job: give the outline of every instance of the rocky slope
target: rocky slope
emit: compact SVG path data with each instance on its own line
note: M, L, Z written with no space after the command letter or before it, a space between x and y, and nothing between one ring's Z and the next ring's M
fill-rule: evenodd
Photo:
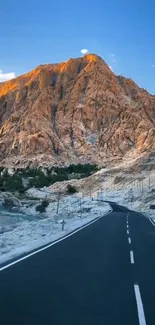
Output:
M115 75L101 58L94 54L90 54L83 57L75 59L71 59L66 62L58 64L54 64L42 65L29 73L7 82L0 84L0 164L7 166L45 165L54 164L62 165L71 163L86 162L103 163L107 161L117 162L127 155L137 157L144 153L152 152L155 148L155 97L150 95L147 91L141 89L130 79Z

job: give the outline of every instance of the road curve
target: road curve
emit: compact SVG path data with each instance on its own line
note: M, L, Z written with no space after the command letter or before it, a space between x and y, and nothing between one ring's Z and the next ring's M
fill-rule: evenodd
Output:
M114 211L110 214L104 217L61 242L11 267L0 272L0 324L7 325L47 324L56 325L97 325L111 325L115 324L122 325L155 325L155 314L154 310L155 300L155 258L154 254L155 242L155 227L143 216L111 202ZM140 320L140 311L142 319Z

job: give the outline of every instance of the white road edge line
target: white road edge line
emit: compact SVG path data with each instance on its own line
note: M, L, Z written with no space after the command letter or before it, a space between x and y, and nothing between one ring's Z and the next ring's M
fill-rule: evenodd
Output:
M155 226L155 224L151 218L149 218L149 219L153 226Z
M134 264L134 258L133 251L130 251L130 256L131 264Z
M144 311L142 300L141 296L140 291L139 285L135 284L134 283L134 288L136 300L137 308L138 313L139 325L146 325L146 321Z
M47 249L64 240L78 232L85 228L94 223L103 217L106 216L112 212L111 209L108 213L103 216L100 217L87 224L86 224L79 229L77 229L71 233L69 234L68 234L62 238L60 238L57 240L40 249L38 249L35 251L23 257L18 259L13 262L6 265L0 268L0 272L20 262L38 253Z
M131 243L131 238L129 236L128 241L130 245Z

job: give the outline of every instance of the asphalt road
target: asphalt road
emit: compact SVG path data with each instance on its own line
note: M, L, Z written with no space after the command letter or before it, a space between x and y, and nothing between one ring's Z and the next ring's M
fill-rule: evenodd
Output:
M114 212L100 219L77 233L49 248L0 272L0 325L43 325L102 325L155 325L155 227L143 216L113 204ZM134 291L140 289L140 297Z

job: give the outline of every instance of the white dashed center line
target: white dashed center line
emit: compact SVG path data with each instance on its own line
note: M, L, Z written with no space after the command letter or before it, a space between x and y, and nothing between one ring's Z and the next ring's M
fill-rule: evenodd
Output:
M140 291L139 285L135 284L134 287L135 294L136 298L137 308L138 313L139 325L146 325L146 321L144 311L142 300L141 296Z
M135 297L136 299L137 309L138 315L139 325L146 325L146 321L144 311L141 295L139 286L138 284L134 284ZM130 258L131 264L135 264L133 251L131 249L130 251ZM127 233L129 236L129 228L128 217L128 213L127 215L126 223L127 225ZM131 244L131 238L132 237L128 236L128 242L130 246ZM152 221L151 219L150 221Z
M133 251L130 251L130 256L131 264L134 264L134 258Z

